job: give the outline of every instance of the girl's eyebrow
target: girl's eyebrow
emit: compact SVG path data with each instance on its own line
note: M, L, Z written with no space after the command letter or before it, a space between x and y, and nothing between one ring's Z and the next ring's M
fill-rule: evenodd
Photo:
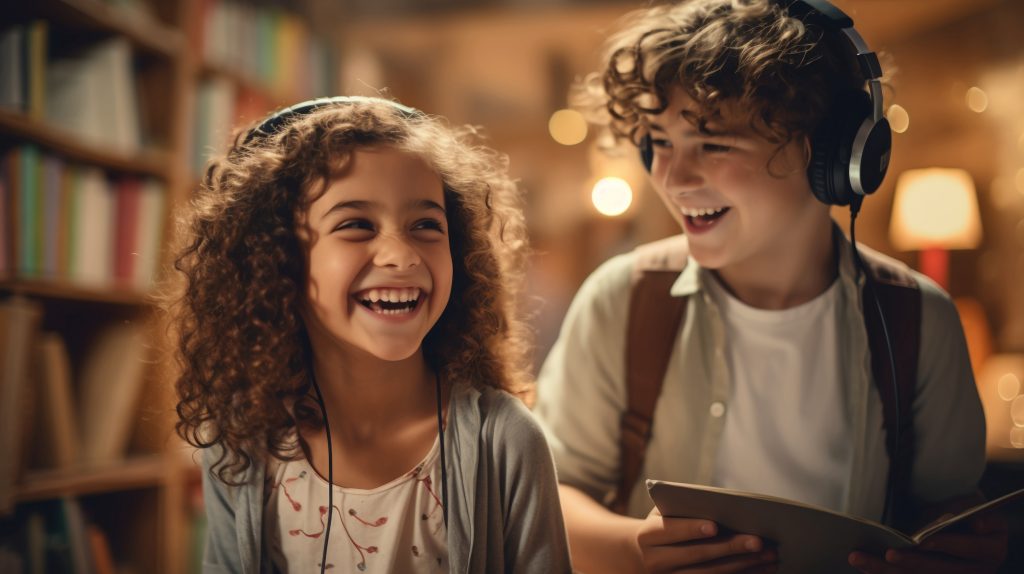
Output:
M324 213L321 217L321 220L336 212L348 209L357 210L367 210L372 208L378 204L376 202L365 200L349 200L339 202L335 204ZM417 200L411 200L408 205L411 210L439 210L445 217L447 214L444 208L435 201L427 199L421 199Z

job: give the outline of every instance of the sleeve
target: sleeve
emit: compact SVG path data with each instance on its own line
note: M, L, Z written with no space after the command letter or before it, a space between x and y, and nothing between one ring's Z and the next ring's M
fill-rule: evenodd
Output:
M913 409L915 440L915 458L912 473L912 490L920 503L931 504L975 492L985 466L985 424L983 411L973 376L962 326L955 305L941 289L928 279L919 277L922 295L921 347L919 357L917 388Z
M503 539L504 573L568 573L572 572L566 532L560 506L553 461L542 430L526 408L519 400L508 397L493 427L495 449L498 455L496 461L503 476L502 482Z
M616 486L619 476L620 429L619 422L625 407L625 345L632 263L632 255L621 255L610 260L599 268L584 282L570 306L558 337L539 374L535 412L550 444L560 482L578 488L600 502Z
M204 574L226 574L240 572L239 567L241 560L235 534L236 529L235 512L229 487L209 471L218 457L219 447L203 449L202 456L203 473L202 477L204 505L207 517L206 536L202 570Z

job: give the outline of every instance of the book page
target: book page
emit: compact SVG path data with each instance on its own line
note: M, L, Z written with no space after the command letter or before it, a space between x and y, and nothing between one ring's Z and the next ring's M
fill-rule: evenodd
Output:
M953 515L944 515L920 529L912 535L912 539L918 544L933 534L945 529L970 517L1016 501L1024 500L1024 488L1022 488L987 502L978 505Z

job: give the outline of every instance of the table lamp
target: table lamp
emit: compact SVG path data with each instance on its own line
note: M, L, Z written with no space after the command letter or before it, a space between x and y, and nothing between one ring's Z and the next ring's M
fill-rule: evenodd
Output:
M977 197L973 180L965 170L948 168L927 168L903 171L898 178L889 233L893 246L902 251L919 250L919 270L948 291L949 287L948 249L974 249L980 244L982 233Z

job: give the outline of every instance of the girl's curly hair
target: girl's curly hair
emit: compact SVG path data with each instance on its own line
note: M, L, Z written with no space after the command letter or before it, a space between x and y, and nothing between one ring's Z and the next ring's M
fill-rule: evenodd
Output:
M700 130L721 114L723 104L739 103L748 114L750 126L759 134L782 145L799 135L810 135L821 122L839 93L863 89L865 80L848 41L834 31L827 31L815 22L791 17L777 0L692 0L635 11L625 17L621 31L609 39L607 47L607 64L602 74L592 74L575 87L574 102L595 124L607 125L615 141L626 139L637 145L647 132L647 116L666 110L671 89L679 85L696 104L699 114L689 118Z
M211 162L188 213L177 222L180 245L176 253L177 287L165 294L162 305L170 318L178 367L176 432L195 447L223 446L222 455L213 468L225 483L268 455L284 461L296 455L296 425L321 425L319 408L311 408L310 347L300 312L306 274L306 260L296 233L299 218L310 203L305 190L325 190L337 166L356 149L388 146L420 156L442 177L454 271L451 301L422 344L427 362L448 382L491 386L520 394L528 391L528 332L515 307L528 243L518 187L507 175L507 158L478 143L473 127L453 128L433 116L406 113L386 101L333 104L289 121L273 134L246 141L247 131L239 132L227 153Z

